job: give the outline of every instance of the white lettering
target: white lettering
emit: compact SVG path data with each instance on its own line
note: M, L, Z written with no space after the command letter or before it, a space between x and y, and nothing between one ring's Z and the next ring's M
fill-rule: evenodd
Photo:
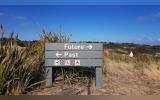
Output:
M67 58L67 57L72 58L77 58L78 57L78 53L74 53L64 52L64 57Z
M85 46L83 45L77 45L79 44L75 45L69 44L64 44L64 49L67 50L83 50Z

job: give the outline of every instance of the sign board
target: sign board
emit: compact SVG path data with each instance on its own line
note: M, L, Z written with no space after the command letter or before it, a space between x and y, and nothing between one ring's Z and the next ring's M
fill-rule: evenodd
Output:
M80 66L89 67L102 66L103 62L103 47L101 43L47 43L45 47L45 66L53 66L51 67L58 66Z
M48 43L45 45L45 49L48 50L63 50L61 51L73 50L78 51L76 50L81 51L87 50L91 51L98 50L102 51L103 49L102 43Z
M46 59L46 66L58 66L56 67L61 66L72 66L76 67L76 66L91 67L102 66L102 60L100 59Z
M101 43L46 43L45 48L45 58L46 74L46 78L48 81L47 86L51 86L52 84L52 67L95 67L96 69L96 86L99 87L101 86L102 82L102 70L101 66L103 65L103 44Z

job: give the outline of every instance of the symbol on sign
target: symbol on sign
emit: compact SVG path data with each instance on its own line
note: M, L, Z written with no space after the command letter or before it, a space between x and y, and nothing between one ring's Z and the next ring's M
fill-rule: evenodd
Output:
M61 54L57 52L56 55L56 57L58 57L62 55L63 54Z
M60 64L60 60L54 60L54 65L59 66Z
M65 60L65 65L70 65L70 60Z
M75 65L78 66L80 65L80 60L75 60Z
M89 48L87 49L92 49L92 45L89 45L85 47Z

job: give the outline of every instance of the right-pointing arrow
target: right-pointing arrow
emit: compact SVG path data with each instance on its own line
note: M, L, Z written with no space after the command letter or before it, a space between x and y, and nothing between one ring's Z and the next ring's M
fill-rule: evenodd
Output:
M91 45L86 46L88 49L92 49L94 47Z

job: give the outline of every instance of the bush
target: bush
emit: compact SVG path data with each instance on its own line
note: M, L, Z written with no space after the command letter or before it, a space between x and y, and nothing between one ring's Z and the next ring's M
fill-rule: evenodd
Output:
M31 69L32 69L30 65L31 65L31 61L29 64L27 57L27 49L21 50L19 48L17 44L16 40L11 37L6 44L2 45L1 49L0 50L0 56L1 54L0 63L0 94L16 94L20 93L24 91L29 87L30 83L30 82L32 78L31 73L32 75ZM12 34L11 36L13 36Z

